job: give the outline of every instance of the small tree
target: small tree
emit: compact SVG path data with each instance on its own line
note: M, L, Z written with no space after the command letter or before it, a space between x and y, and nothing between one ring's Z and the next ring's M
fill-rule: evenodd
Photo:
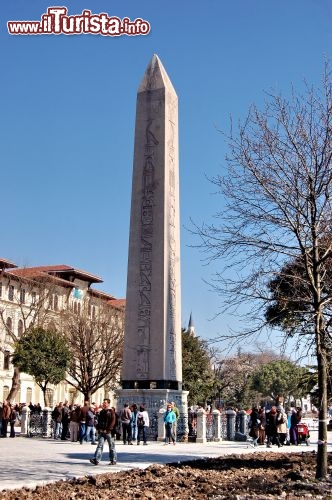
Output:
M222 358L217 360L215 364L215 391L218 395L218 399L222 399L227 406L235 406L239 408L250 407L260 399L260 394L252 386L251 382L253 373L265 364L281 357L271 351L254 352L243 352L239 349L236 356Z
M290 402L291 398L300 399L308 394L313 387L303 383L308 378L309 370L303 367L298 366L292 362L287 360L277 360L260 367L252 374L251 384L252 388L260 393L264 397L270 397L275 401L276 405L281 397L286 401Z
M67 369L71 356L67 343L64 337L55 330L46 330L40 327L37 327L27 331L25 335L15 344L15 349L12 358L14 364L22 371L32 376L37 384L41 389L43 393L45 407L47 405L46 396L46 391L48 384L52 384L56 385L65 379Z
M83 305L82 310L79 314L67 311L62 316L61 328L70 348L72 355L68 370L67 382L81 392L86 400L101 387L116 387L122 363L123 345L123 310L107 304L100 305L94 317L90 313L89 304L87 300Z
M213 391L214 374L211 364L211 353L206 342L199 338L191 335L184 329L182 332L182 359L183 381L183 390L189 391L188 402L190 405L199 403L200 402L204 403L212 395Z
M32 276L30 268L24 269L16 269L8 271L2 271L0 274L7 279L9 284L15 287L15 293L13 297L13 303L7 303L2 302L0 309L0 320L5 332L5 338L1 348L3 351L13 347L16 344L29 328L40 327L45 327L52 316L52 310L50 306L50 301L53 294L57 291L56 283L51 277L41 273L36 273ZM19 390L20 384L20 368L14 364L14 369L12 379L12 385L7 399L12 402ZM13 313L13 304L14 305L20 319L21 325L20 335L18 331L13 331L11 318ZM25 296L28 300L21 300ZM31 299L33 295L34 300Z

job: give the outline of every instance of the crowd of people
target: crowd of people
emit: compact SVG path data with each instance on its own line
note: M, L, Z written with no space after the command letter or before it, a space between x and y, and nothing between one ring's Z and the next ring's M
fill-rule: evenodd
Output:
M250 414L248 423L249 429L249 436L252 437L254 446L267 444L265 445L270 448L273 444L279 447L286 445L298 445L298 438L297 427L300 423L302 418L302 412L301 408L285 409L281 406L274 406L269 410L267 410L263 407L253 406Z
M124 445L142 444L147 446L148 429L150 425L149 416L143 404L139 405L126 403L118 413L115 408L110 406L110 400L106 398L100 406L86 400L82 406L75 404L70 406L67 401L58 403L52 411L53 433L54 439L69 440L80 443L87 442L97 446L94 456L89 462L97 466L101 459L105 442L108 441L110 465L116 464L116 458L115 439L122 440ZM179 411L174 402L170 402L167 406L164 416L165 430L165 444L176 443L177 423L180 416Z
M8 401L6 400L2 403L0 403L0 438L8 438L8 425L10 428L9 437L14 438L15 436L15 427L20 411L19 405L13 405Z

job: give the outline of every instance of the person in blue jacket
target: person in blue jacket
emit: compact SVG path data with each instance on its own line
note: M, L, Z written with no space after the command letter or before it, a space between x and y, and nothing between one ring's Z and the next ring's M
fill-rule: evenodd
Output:
M165 431L166 431L165 445L170 444L171 440L172 440L174 446L176 442L173 430L173 425L175 421L176 423L176 416L172 408L171 404L169 404L168 403L166 412L164 414Z

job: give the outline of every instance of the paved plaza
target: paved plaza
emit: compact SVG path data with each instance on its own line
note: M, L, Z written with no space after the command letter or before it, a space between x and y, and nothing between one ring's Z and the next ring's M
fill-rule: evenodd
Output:
M151 442L147 446L127 445L117 442L116 446L118 457L118 462L116 466L108 466L108 447L106 443L104 450L103 460L97 467L92 465L88 460L93 457L96 446L89 443L80 444L61 440L21 437L0 439L0 453L1 457L0 478L0 490L20 488L24 486L32 488L36 486L57 481L112 471L116 472L136 468L145 468L154 463L162 464L211 457L216 457L233 454L251 453L257 451L293 452L304 451L312 451L317 449L317 431L311 431L310 445L290 446L266 448L266 446L261 446L254 448L248 443L231 442L223 441L219 443L209 442L205 444L191 443L179 443L165 446L162 442ZM328 432L328 451L332 453L332 432Z

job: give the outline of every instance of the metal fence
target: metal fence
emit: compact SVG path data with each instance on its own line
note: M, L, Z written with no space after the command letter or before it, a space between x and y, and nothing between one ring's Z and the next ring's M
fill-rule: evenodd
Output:
M49 414L50 412L45 409L42 413L36 412L29 412L27 416L28 420L27 425L27 437L50 437L52 434L52 422Z

